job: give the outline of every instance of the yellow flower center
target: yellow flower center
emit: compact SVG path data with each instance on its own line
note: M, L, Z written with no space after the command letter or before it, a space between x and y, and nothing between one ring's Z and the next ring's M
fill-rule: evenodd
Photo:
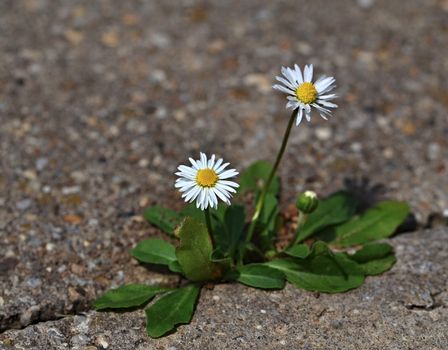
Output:
M303 82L296 90L296 95L299 101L300 101L305 104L309 104L315 102L317 98L318 93L315 87L312 83L308 82Z
M205 168L206 169L202 169L198 170L196 177L196 182L199 186L204 187L214 187L218 180L218 176L214 170L213 169Z

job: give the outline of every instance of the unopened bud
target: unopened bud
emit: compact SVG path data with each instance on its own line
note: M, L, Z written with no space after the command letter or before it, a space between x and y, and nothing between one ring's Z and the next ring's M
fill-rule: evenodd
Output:
M317 208L319 200L315 192L311 191L306 191L300 195L297 200L296 205L299 210L303 213L305 214L309 214L311 213Z

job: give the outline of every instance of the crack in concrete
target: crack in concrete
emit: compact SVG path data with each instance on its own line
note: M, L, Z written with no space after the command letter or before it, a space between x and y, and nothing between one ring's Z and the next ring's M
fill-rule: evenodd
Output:
M2 320L3 326L0 330L0 335L9 330L20 330L40 323L59 320L68 317L72 316L81 315L89 311L92 311L93 309L89 307L79 307L79 306L83 304L78 304L78 307L73 307L73 312L63 314L56 312L44 313L44 311L37 305L32 306L26 310L9 316L9 317ZM25 318L29 318L29 321L25 322L22 320ZM72 304L76 306L76 303Z
M0 335L1 335L8 331L15 330L19 331L27 328L30 327L43 323L55 321L62 320L66 318L78 316L87 316L87 312L89 311L93 311L93 309L89 309L89 310L82 311L74 313L66 314L55 314L54 317L49 318L37 319L33 320L32 322L28 324L23 326L13 327L1 330L0 331Z
M430 299L430 303L424 304L407 303L403 302L403 304L406 308L410 310L431 311L441 307L445 307L445 304L442 302L437 302L436 297L444 292L442 289L441 291L433 292L428 292L427 295L428 295Z

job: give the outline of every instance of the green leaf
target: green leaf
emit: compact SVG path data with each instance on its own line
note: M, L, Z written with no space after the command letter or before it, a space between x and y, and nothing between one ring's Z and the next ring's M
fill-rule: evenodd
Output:
M182 216L176 212L170 209L164 208L160 206L151 206L146 209L144 213L144 218L152 224L159 228L172 236L177 225L179 225L182 219Z
M173 261L171 261L168 266L169 270L173 272L183 274L183 272L182 268L177 260Z
M315 211L309 215L303 226L298 228L297 237L297 242L302 241L326 227L344 222L351 218L355 212L357 204L356 200L348 193L342 191L334 194L320 201L319 205Z
M264 264L283 272L290 283L307 290L331 293L343 292L360 286L364 280L364 273L357 263L349 259L343 254L333 254L326 246L323 242L319 242L313 249L310 255L305 259L286 258L273 260Z
M227 204L220 204L216 209L210 208L210 212L213 220L212 221L212 225L214 220L215 222L224 222L225 215L229 207ZM204 218L204 213L203 216Z
M265 251L271 250L275 250L274 243L277 232L278 221L279 215L278 200L275 196L271 194L267 194L265 198L265 202L258 221L257 228L258 233L259 231L260 245L262 250Z
M229 245L230 250L233 251L242 237L245 224L245 206L236 204L235 205L229 206L225 212L224 219L224 224L228 233Z
M214 227L215 239L217 246L217 251L221 252L222 256L234 256L240 241L243 239L245 220L245 207L241 205L235 204L230 206L226 207L224 214L221 214L221 219L215 218L216 221Z
M249 286L258 288L267 289L280 289L284 288L285 282L285 278L284 274L280 271L261 264L251 264L242 266L237 270L239 274L236 280L241 283Z
M152 299L157 294L168 291L170 289L156 286L152 286L139 284L129 284L108 291L94 301L94 306L96 310L110 309L123 308L138 307Z
M223 275L219 264L215 263L210 260L213 248L211 240L206 226L202 223L193 218L187 217L178 229L178 233L180 240L180 244L176 250L177 259L186 277L193 281L208 281L218 279Z
M366 245L361 249L357 251L352 255L348 255L349 258L361 264L374 260L382 258L391 254L393 254L393 247L386 243L373 243Z
M322 241L315 241L312 246L310 257L314 257L320 255L329 255L334 256L333 252L331 251L326 243Z
M268 179L269 175L273 168L269 162L263 161L256 161L241 173L240 178L240 186L239 191L240 193L249 192L256 192L261 189ZM280 187L280 181L279 176L275 175L269 187L268 192L274 195L278 195Z
M220 231L223 221L224 223L224 216L226 211L228 207L226 204L220 204L217 209L210 208L211 220L212 228L216 237L219 229ZM199 222L206 224L205 218L205 214L202 210L197 208L195 204L189 204L182 210L181 210L180 214L183 218L190 217L195 219Z
M182 210L181 210L180 214L181 218L192 217L201 222L205 222L205 218L204 213L201 209L197 208L195 204L194 203L184 206L186 207ZM179 224L181 223L180 221Z
M171 244L161 239L147 239L138 243L136 247L131 251L133 257L134 257L141 262L147 263L167 265L171 263L176 260L175 247Z
M306 258L310 253L310 251L309 247L305 244L296 244L298 245L294 245L286 249L284 252L285 253L291 256L302 259Z
M162 296L149 307L145 311L147 323L147 332L150 337L155 338L160 337L173 330L178 324L186 324L190 322L193 315L198 296L200 291L200 287L195 285L189 285L175 290Z
M340 246L347 246L359 244L363 244L367 242L378 240L391 236L397 228L406 218L411 210L405 202L391 201L385 201L380 203L375 207L368 210L358 217L350 221L330 229L334 235L335 239L332 244Z
M396 257L394 256L393 249L389 244L383 243L373 243L365 246L354 254L352 255L347 255L348 258L358 263L363 270L366 275L377 275L382 273L390 269L394 265L396 261Z

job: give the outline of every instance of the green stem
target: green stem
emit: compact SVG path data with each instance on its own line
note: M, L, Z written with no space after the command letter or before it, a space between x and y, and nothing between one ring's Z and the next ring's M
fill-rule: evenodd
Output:
M204 212L205 216L206 225L212 242L213 248L215 248L214 236L211 223L211 217L209 208L207 207Z
M251 242L257 222L263 208L268 190L284 153L294 121L298 111L296 108L292 113L288 124L284 134L281 146L274 165L268 178L256 203L255 210L254 214L251 221L246 238L246 242Z

